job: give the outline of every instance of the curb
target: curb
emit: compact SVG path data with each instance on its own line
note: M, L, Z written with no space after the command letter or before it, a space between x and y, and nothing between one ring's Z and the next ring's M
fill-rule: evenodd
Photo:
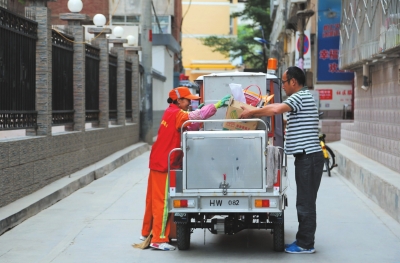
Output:
M329 147L333 149L336 155L337 171L367 197L379 206L395 220L400 223L400 208L399 204L400 186L399 173L398 173L375 161L367 157L339 141L340 142L329 143Z
M0 209L0 235L31 217L35 215L76 191L86 186L95 180L105 176L114 170L132 160L145 152L150 150L150 146L146 143L137 143L133 145L117 152L83 169L68 176L66 176L54 182L35 192L1 208Z

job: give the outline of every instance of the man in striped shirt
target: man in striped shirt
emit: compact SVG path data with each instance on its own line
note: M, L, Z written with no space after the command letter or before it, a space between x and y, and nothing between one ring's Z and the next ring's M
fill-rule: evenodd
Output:
M284 73L282 77L282 86L289 98L282 103L276 103L268 105L264 107L250 110L246 108L242 107L243 111L240 118L248 118L266 116L271 116L287 112L286 138L285 149L286 154L293 154L295 158L295 177L297 188L297 197L296 204L299 226L295 241L291 244L287 244L285 250L288 253L315 253L314 245L316 226L316 199L323 171L324 160L318 137L318 127L319 119L317 107L314 98L305 85L305 75L302 69L293 66L288 68Z

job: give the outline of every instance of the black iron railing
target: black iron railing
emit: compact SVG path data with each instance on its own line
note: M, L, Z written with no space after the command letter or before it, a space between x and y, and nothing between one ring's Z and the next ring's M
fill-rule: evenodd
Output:
M125 79L126 87L125 96L126 114L126 119L132 119L132 63L127 61L126 64L126 81Z
M73 92L73 43L74 37L62 33L58 34L54 29L52 32L52 125L63 125L73 123L74 119Z
M36 125L37 119L37 112L29 111L0 111L0 130L14 130L19 129L36 128L37 124Z
M35 110L36 100L36 58L37 22L31 20L13 13L5 9L0 7L0 130L19 129L36 128L37 113Z
M117 118L117 66L118 60L117 56L110 54L109 55L109 119L112 120L116 120Z
M86 67L85 92L86 110L86 122L99 122L99 71L100 49L91 45L87 44L85 45L86 55L86 61L85 65Z

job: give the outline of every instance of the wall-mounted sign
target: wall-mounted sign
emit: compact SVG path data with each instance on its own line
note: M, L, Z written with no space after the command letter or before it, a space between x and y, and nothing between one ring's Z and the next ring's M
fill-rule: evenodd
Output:
M339 65L338 61L339 57L340 26L341 8L341 0L326 0L322 1L319 1L318 21L317 64L317 82L349 82L354 78L354 74L351 72L339 69Z
M320 100L332 100L332 89L318 89L319 95Z
M316 86L316 90L319 94L319 101L321 110L342 110L344 104L351 105L352 103L352 86L348 84L321 84Z
M311 50L310 35L310 31L306 30L304 32L304 37L303 56L304 59L303 64L303 69L311 69ZM299 35L300 34L297 30L296 32L296 44L295 57L296 65L298 65L300 47L301 45Z

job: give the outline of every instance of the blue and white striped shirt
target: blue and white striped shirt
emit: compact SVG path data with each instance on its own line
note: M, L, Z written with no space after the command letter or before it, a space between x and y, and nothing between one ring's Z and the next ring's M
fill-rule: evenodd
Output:
M303 153L303 149L306 154L321 151L318 135L319 118L316 103L312 95L309 91L307 87L303 87L301 90L293 94L282 103L285 103L293 110L287 113L286 140L285 150L286 154L294 154Z

